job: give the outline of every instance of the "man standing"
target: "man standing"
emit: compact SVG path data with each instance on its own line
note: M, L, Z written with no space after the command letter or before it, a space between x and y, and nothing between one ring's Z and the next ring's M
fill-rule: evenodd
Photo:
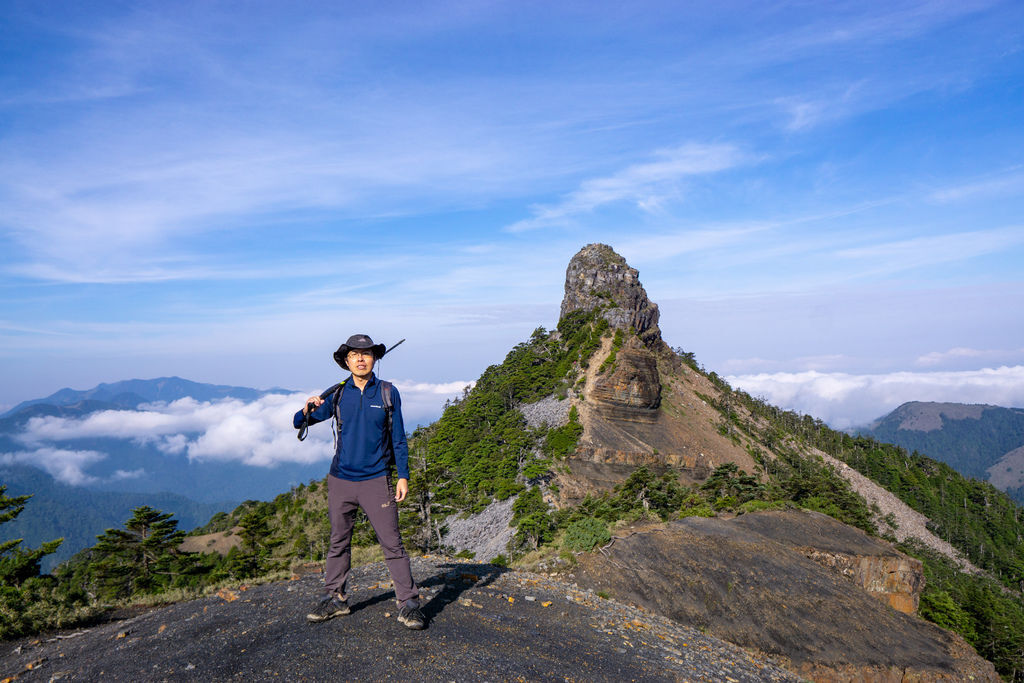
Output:
M375 345L368 335L358 334L350 337L334 354L335 362L352 374L325 400L313 395L292 420L296 429L335 417L338 423L337 446L328 476L328 509L331 528L330 547L326 557L324 597L307 617L312 623L351 613L345 591L351 560L351 539L357 507L364 510L378 538L392 579L399 608L398 620L410 629L424 629L425 619L419 608L419 593L411 574L410 559L403 546L399 531L398 505L408 494L408 454L399 393L390 383L379 381L373 372L374 364L386 352L383 344ZM389 469L393 457L398 479L392 491Z

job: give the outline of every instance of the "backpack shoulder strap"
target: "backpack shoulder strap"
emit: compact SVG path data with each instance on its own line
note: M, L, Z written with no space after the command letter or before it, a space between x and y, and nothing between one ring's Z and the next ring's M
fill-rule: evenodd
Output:
M337 397L332 399L335 401L334 410L334 416L337 422L337 426L339 430L342 422L340 411L341 409L341 397L346 385L347 380L344 380L331 387L321 395L325 400L330 396L335 396Z
M383 441L385 449L389 454L389 465L394 465L394 453L392 429L393 425L393 409L392 390L393 386L391 382L381 380L381 391L385 412L385 418L383 428Z

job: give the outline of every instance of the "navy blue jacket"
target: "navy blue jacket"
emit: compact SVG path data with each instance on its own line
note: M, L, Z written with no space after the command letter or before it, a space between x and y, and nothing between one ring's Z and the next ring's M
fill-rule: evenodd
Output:
M387 472L391 455L385 451L384 434L385 412L380 381L372 374L362 392L356 387L350 375L343 386L322 403L310 416L309 425L330 419L332 415L338 417L341 425L336 451L329 471L333 476L350 481L360 481L382 476ZM401 410L401 399L397 389L392 385L391 398L393 407L392 424L392 440L398 477L409 479L408 450ZM301 410L294 415L293 423L296 429L301 427L304 417Z

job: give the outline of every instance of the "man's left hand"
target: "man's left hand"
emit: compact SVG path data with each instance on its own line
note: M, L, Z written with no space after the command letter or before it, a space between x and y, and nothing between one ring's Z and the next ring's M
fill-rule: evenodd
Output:
M408 480L404 478L397 479L395 490L395 498L396 502L400 502L405 499L408 493Z

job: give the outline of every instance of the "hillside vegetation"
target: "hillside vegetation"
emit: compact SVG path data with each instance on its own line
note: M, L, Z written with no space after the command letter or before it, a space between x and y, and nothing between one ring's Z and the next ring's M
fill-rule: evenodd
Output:
M95 543L97 530L120 525L131 515L133 509L145 505L160 509L173 510L180 525L189 529L205 524L216 511L228 510L237 505L237 500L230 504L203 503L173 493L155 493L99 491L89 488L58 483L49 475L34 467L26 465L6 465L0 473L11 495L31 495L26 512L0 528L0 542L19 538L32 545L42 544L57 536L62 536L65 540L55 552L40 559L43 572L52 571L57 565L68 560L77 552Z
M921 601L921 615L962 635L1005 676L1019 680L1024 669L1024 614L1019 593L1024 587L1023 526L1017 505L990 485L958 476L950 467L893 446L831 430L819 420L779 409L732 388L714 373L706 373L687 352L664 352L658 367L679 377L692 372L709 379L714 391L701 398L718 410L718 431L749 451L759 470L747 473L732 463L719 464L702 483L686 487L672 468L639 468L613 490L591 493L577 506L555 510L551 505L554 475L571 455L582 430L573 409L564 425L530 429L517 406L550 396L574 402L587 367L608 361L594 354L613 333L599 311L567 314L552 333L540 328L510 351L502 363L487 368L471 391L447 405L440 420L415 432L410 439L411 495L399 513L404 535L412 551L437 550L449 519L483 510L491 503L517 496L513 508L514 540L496 562L571 567L576 553L607 542L617 525L642 519L665 520L694 515L740 514L761 509L800 507L819 511L876 535L888 527L843 478L814 454L825 451L876 481L931 519L932 530L988 573L983 576L966 575L924 547L909 544L903 549L923 560L929 581ZM248 501L232 512L219 514L195 533L225 532L241 526L242 543L225 555L180 552L174 520L166 512L139 507L123 529L112 529L49 579L57 590L95 606L137 600L170 600L211 590L226 582L253 581L322 561L327 547L326 485L315 481L289 489L268 502ZM6 618L0 626L4 637L55 625L44 620L17 621ZM363 518L356 528L354 546L374 547L373 532Z

